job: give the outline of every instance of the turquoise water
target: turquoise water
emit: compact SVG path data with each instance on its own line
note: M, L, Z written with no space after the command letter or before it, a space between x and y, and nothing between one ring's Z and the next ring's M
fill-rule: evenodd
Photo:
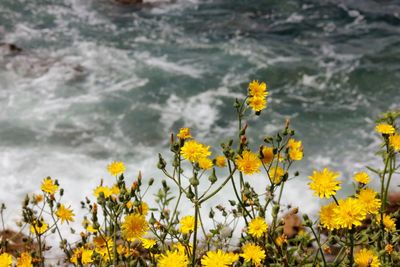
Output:
M255 140L273 132L284 124L285 117L290 119L305 147L305 160L295 166L302 176L287 187L287 202L302 206L305 211L315 211L315 199L307 189L306 179L312 170L327 166L342 173L341 178L348 185L352 173L361 169L367 164L380 164L373 152L380 143L373 131L374 121L382 111L400 108L400 1L240 1L236 0L159 2L142 6L120 6L108 0L85 1L79 0L1 0L0 5L0 42L14 43L24 50L11 56L3 49L0 53L0 179L2 185L0 200L18 204L24 194L37 190L42 178L49 175L58 179L67 190L66 199L73 201L76 209L83 194L89 194L99 178L109 178L104 168L111 160L121 160L127 163L131 178L141 169L145 177L163 178L155 167L158 152L168 153L168 135L183 126L191 127L195 137L203 142L216 146L234 132L235 127L232 105L235 98L243 96L248 82L254 79L267 81L270 92L269 107L258 119L249 121L254 150L258 146ZM261 177L250 178L260 182Z

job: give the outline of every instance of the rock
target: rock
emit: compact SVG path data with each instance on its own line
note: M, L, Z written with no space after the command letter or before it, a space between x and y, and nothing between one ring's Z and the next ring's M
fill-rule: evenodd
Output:
M302 222L301 218L296 214L292 213L294 212L289 212L288 214L284 215L284 217L282 219L284 223L284 233L288 238L292 238L296 236L299 232L299 231L303 229Z
M0 43L0 54L3 55L15 55L20 53L24 50L23 49L12 43Z
M16 257L21 253L25 251L30 251L37 250L38 248L37 244L31 240L28 236L25 235L20 232L16 232L12 230L6 229L0 232L0 240L2 244L6 244L5 247L5 252L9 253Z

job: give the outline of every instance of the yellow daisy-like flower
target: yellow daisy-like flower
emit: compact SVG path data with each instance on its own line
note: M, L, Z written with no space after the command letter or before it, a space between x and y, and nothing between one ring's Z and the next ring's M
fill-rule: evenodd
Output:
M159 256L158 261L158 267L187 267L189 263L188 259L186 255L177 251L167 251L166 254L163 254Z
M140 239L143 247L147 249L151 249L152 248L157 244L156 240L152 239L142 238Z
M348 198L344 200L339 200L339 204L334 210L334 218L335 224L342 228L346 228L350 229L354 226L358 226L362 225L362 221L366 218L366 212L364 208L362 202L357 199L352 198Z
M49 177L46 177L42 182L41 186L41 190L46 193L53 194L55 194L57 191L59 187L59 186L55 184L53 180Z
M200 159L205 158L211 155L211 153L209 150L210 147L202 144L194 140L192 140L185 142L185 143L181 149L181 151L183 158L192 162L196 162Z
M370 176L365 172L358 172L354 174L353 179L358 182L362 184L366 184L365 185L369 183L370 181Z
M43 234L48 230L48 227L49 225L43 221L40 221L39 223L36 221L35 221L31 224L30 229L30 231L34 234L42 235Z
M243 151L241 156L238 156L235 160L235 165L236 163L238 169L246 174L252 175L252 174L260 172L261 161L258 157L258 155L250 151L245 150L247 151Z
M267 232L268 226L264 219L260 217L258 217L254 219L248 224L248 233L251 235L256 238L260 238L261 237Z
M44 197L43 194L38 194L36 195L37 194L33 195L33 197L36 203L41 203L39 202L43 201Z
M261 159L264 164L267 164L273 161L274 157L273 148L271 147L263 147L262 150L262 159Z
M225 156L219 155L221 156L217 156L215 159L215 164L216 166L221 168L226 166L226 161Z
M283 235L278 236L275 240L276 245L280 247L282 247L283 244L287 242L287 236L285 234L281 234Z
M19 267L32 267L32 258L29 252L23 252L17 260L17 262L16 266ZM0 266L2 266L1 263Z
M112 237L108 236L97 236L93 238L93 244L94 244L96 248L100 248L105 247L112 248L114 245L114 241L113 243Z
M212 160L211 160L208 158L201 158L198 160L198 164L201 169L207 170L211 168L212 168L213 164Z
M107 198L111 196L112 192L110 188L106 186L99 186L97 187L96 187L93 193L96 198L100 197L100 194L103 193L104 197Z
M229 258L230 264L228 265L233 265L235 262L239 260L239 255L234 253L235 252L228 252L226 253Z
M85 265L93 262L92 257L94 252L93 251L93 250L82 248L84 247L80 247L75 249L73 255L70 260L72 263L77 264L78 264L80 258L81 263Z
M192 216L186 216L181 219L180 224L179 231L184 234L188 234L193 231L194 231L195 225L195 218Z
M190 131L190 129L188 128L181 128L178 134L177 135L178 138L183 140L185 139L192 138Z
M114 176L116 176L123 173L125 170L126 169L124 163L122 162L113 162L107 166L107 169L110 174Z
M365 188L360 191L357 195L357 199L361 202L361 204L367 213L372 214L377 214L381 205L381 200L377 198L377 194L374 190L369 188Z
M320 224L324 227L331 231L339 227L336 223L335 219L334 221L335 215L334 210L337 206L338 205L334 202L327 205L321 207L319 214L320 218Z
M288 141L287 146L289 149L301 149L302 147L302 141L293 139L294 138L290 138Z
M205 256L202 257L201 262L202 266L209 267L226 267L231 265L232 264L231 259L229 255L220 249L216 251L208 251Z
M290 149L289 151L289 155L290 159L297 161L299 161L303 159L303 150L299 149Z
M394 135L389 136L389 144L394 150L399 151L400 149L400 135L396 134Z
M364 248L355 254L354 260L357 266L360 267L379 267L380 265L379 259L378 258L373 251L369 250Z
M114 184L112 188L109 190L111 190L111 194L114 195L119 195L121 190L120 189L117 184Z
M255 112L259 112L261 111L267 107L267 102L265 97L250 97L248 100L248 104L252 110L257 111Z
M241 247L243 252L240 256L243 257L246 262L251 262L256 265L258 265L262 263L260 262L266 258L266 256L265 251L259 246L251 243L247 243Z
M249 83L248 88L248 95L252 97L258 97L265 98L268 94L267 90L267 86L265 82L263 82L259 83L257 80L253 80L253 81Z
M391 254L392 253L394 248L393 249L393 245L389 244L388 243L385 247L385 251L387 254Z
M146 216L148 214L149 208L148 204L145 202L141 202L139 206L135 208L136 212L144 216Z
M1 255L0 253L0 266L3 267L11 267L12 263L12 256L10 254L6 253L2 253Z
M393 134L395 132L395 128L391 125L386 123L381 123L377 125L376 124L375 130L380 133L383 134Z
M396 231L396 219L391 217L388 215L384 214L383 217L383 223L386 230L390 232ZM380 223L381 220L381 216L378 214L376 217L378 223Z
M125 239L129 241L133 241L138 238L142 237L149 228L149 226L144 216L139 214L130 214L126 216L125 215L124 221L122 224L122 232Z
M283 177L285 173L284 169L278 166L279 167L271 167L269 171L268 172L269 176L271 180L274 184L279 184L281 182L282 178Z
M337 190L341 189L340 185L340 181L335 180L340 175L336 172L335 172L328 170L329 169L325 167L323 171L314 171L312 176L308 176L312 181L313 182L309 183L310 188L314 191L314 195L316 195L320 197L321 198L330 198L330 197L335 195Z
M64 223L64 221L69 222L73 222L74 220L74 218L73 218L75 215L72 210L73 209L67 208L62 204L58 207L58 208L55 214L60 220L61 218L61 223Z

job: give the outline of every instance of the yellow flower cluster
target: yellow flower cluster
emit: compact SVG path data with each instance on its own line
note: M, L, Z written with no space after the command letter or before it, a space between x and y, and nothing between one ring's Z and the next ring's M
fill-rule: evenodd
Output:
M302 142L296 140L292 138L290 139L289 140L287 146L289 150L289 155L290 159L298 161L303 159L303 149Z
M225 252L219 249L220 250L214 251L208 251L205 256L202 257L201 262L202 266L207 267L226 267L230 266L239 259L239 255L232 253L234 252Z

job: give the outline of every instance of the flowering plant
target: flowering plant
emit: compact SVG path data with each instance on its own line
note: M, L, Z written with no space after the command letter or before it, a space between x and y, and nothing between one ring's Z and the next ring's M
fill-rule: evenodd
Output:
M80 204L88 213L83 219L78 242L69 242L62 230L75 220L75 213L62 199L64 192L57 180L48 177L43 180L40 194L25 197L22 210L21 232L26 233L22 250L12 250L10 244L17 235L1 241L0 266L45 266L49 248L44 241L52 235L56 235L65 256L58 264L81 266L156 266L164 267L213 266L395 266L400 264L398 249L399 236L395 219L400 213L388 210L388 193L392 179L399 169L397 161L400 149L400 136L396 122L400 113L393 112L385 114L378 122L375 130L381 135L382 143L380 154L383 160L383 169L368 168L354 175L355 193L344 199L337 199L336 194L342 187L338 172L332 170L328 167L313 172L309 177L309 186L316 196L331 201L320 208L318 220L312 221L305 213L302 220L298 215L299 209L288 207L288 213L282 217L285 207L281 204L286 183L300 175L292 169L293 165L303 158L303 146L301 141L294 138L295 132L287 121L282 129L273 136L266 136L256 150L247 138L248 124L244 122L251 115L259 116L267 106L268 87L264 82L252 81L248 86L246 97L235 101L234 106L238 120L237 132L234 138L221 144L220 152L213 155L215 150L193 138L190 128L181 128L177 134L172 134L170 140L171 156L169 162L159 153L157 166L166 178L158 183L151 179L144 183L141 173L129 185L125 173L125 165L121 162L113 162L106 168L115 181L109 186L102 180L93 193L95 201L87 197ZM259 173L266 179L267 185L264 189L256 187L252 176ZM372 178L366 170L380 179L380 192L375 192L368 184ZM217 196L223 202L206 212L203 207ZM154 198L146 201L150 186L160 186ZM186 215L179 208L183 202L192 206L193 210ZM230 187L232 191L231 199L225 199L221 196L224 189ZM297 222L291 231L287 230L290 217ZM77 232L71 228L73 236ZM27 225L30 231L24 231Z

